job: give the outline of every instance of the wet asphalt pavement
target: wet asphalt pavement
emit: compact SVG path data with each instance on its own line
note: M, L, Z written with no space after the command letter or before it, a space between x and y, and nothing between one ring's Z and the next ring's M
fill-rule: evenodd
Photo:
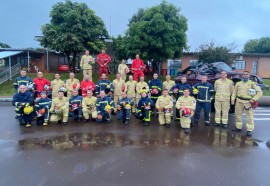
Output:
M0 162L1 168L0 185L40 186L67 185L153 185L231 185L244 186L270 185L270 107L262 107L256 110L255 117L255 131L252 138L245 137L246 128L240 133L236 133L220 128L206 127L201 121L198 126L193 127L190 135L185 135L177 122L169 129L158 125L158 120L154 116L151 127L144 127L143 123L133 117L130 125L126 126L114 118L111 124L106 123L101 125L93 121L86 124L70 122L68 126L61 126L54 124L46 127L34 126L28 129L19 126L14 118L14 108L8 103L0 103ZM230 114L229 128L233 128L234 116Z

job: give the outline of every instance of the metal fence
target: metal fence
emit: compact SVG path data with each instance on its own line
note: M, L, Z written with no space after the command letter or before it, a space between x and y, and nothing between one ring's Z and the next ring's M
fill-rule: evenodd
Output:
M0 85L7 81L20 72L21 68L21 65L19 64L15 64L17 65L12 66L10 70L8 67L8 69L0 73Z

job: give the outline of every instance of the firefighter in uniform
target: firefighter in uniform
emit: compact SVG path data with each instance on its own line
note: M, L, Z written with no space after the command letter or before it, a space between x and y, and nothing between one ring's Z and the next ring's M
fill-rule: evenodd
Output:
M96 120L99 124L100 123L104 121L105 121L109 123L111 122L111 112L115 111L114 110L114 107L115 105L111 98L106 96L105 92L101 90L100 95L96 102L96 107L98 115Z
M93 92L94 92L95 88L95 84L89 79L89 75L87 74L85 75L84 76L84 80L82 81L80 86L82 90L82 96L85 97L87 96L87 91L90 90Z
M83 71L83 75L84 75L88 74L89 76L89 78L92 82L92 66L94 63L94 61L91 55L89 55L89 51L87 49L85 52L85 55L83 55L80 62L80 66Z
M136 60L135 58L132 62L131 70L133 74L134 78L134 80L138 82L138 81L140 77L144 76L143 70L145 69L145 65L143 61L141 60L139 55L136 55Z
M129 82L128 80L125 84L125 92L127 93L127 97L132 99L135 103L136 100L136 88L137 82L133 80L133 76L131 74L129 77ZM136 112L136 108L135 104L132 107L132 113L135 113Z
M159 96L157 100L155 105L157 110L158 110L159 118L158 118L160 125L166 125L167 128L170 128L171 124L171 118L173 106L173 101L171 97L171 96L168 95L169 92L168 89L164 89L163 91L163 95Z
M20 125L22 125L26 124L26 127L31 127L31 123L33 119L34 115L33 108L33 98L31 93L27 91L27 87L23 84L19 86L18 91L19 89L18 93L15 93L13 97L12 104L12 105L16 107L15 110L18 121Z
M141 92L144 91L147 93L149 92L149 87L147 83L145 82L144 81L144 76L142 76L141 75L140 80L136 85L136 99L135 103L136 101L136 106L138 106L138 103L141 98Z
M125 89L125 81L121 79L121 75L119 73L116 75L116 79L114 81L113 79L114 95L114 103L116 103L117 104L119 100L123 99L122 98L122 94ZM116 107L114 111L115 113L117 112L117 108Z
M193 88L198 90L198 94L197 99L195 112L194 121L197 124L199 120L200 116L200 113L203 108L204 111L204 118L205 124L206 126L210 126L210 117L211 101L211 97L214 93L214 88L212 84L208 82L207 81L207 76L203 75L201 77L201 82L197 83L193 86ZM195 93L195 91L192 92Z
M103 91L107 94L105 95L111 96L114 90L113 84L108 80L105 73L103 73L101 77L101 81L100 79L96 85L95 93L98 97L99 96L101 91Z
M231 104L235 105L235 99L236 101L235 109L236 123L236 127L232 130L237 131L241 131L242 129L242 118L243 110L245 111L246 117L247 132L246 135L251 137L254 129L254 121L253 116L254 112L253 107L254 103L258 101L261 97L262 96L262 92L259 86L254 82L250 80L249 79L250 75L248 71L244 71L242 81L236 83L231 99Z
M87 96L83 98L82 103L82 107L83 115L85 120L82 122L89 122L89 116L91 115L93 120L96 120L97 116L96 103L97 98L93 96L93 92L90 90L87 91Z
M67 125L68 119L69 109L69 105L68 98L64 96L64 92L62 91L58 91L58 97L57 97L52 100L51 108L50 109L51 116L50 121L53 122L57 122L59 124Z
M78 79L74 78L75 76L75 75L72 71L69 75L70 78L67 80L66 81L65 87L67 91L67 98L70 98L72 94L72 90L74 89L79 90L80 86L80 81Z
M182 77L180 82L173 86L170 90L170 94L174 96L173 97L177 100L176 101L180 98L179 97L183 96L183 90L185 89L189 89L191 93L192 89L192 88L188 82L187 84L187 79L186 77ZM180 120L180 112L176 107L175 120L178 121Z
M51 85L50 81L48 81L45 77L44 79L43 74L42 72L38 72L37 76L39 76L33 80L33 81L35 85L35 91L34 98L40 98L40 94L42 91L46 91L44 92L48 93L48 91Z
M193 116L195 108L196 108L196 101L194 97L190 96L190 89L186 88L183 92L183 96L179 97L179 98L176 103L176 108L179 110L181 119L180 120L181 127L183 128L185 133L188 134L190 131L191 117Z
M79 95L78 94L78 90L74 89L73 91L72 89L72 95L69 100L69 104L70 114L73 116L74 120L74 121L78 121L78 122L82 121L82 114L83 116L82 109L82 103L83 97Z
M51 82L52 95L52 99L56 98L58 96L58 92L60 89L65 87L65 82L60 79L60 75L59 73L55 73L55 79L52 81Z
M146 91L142 90L141 91L141 96L142 96L138 103L137 110L137 112L136 117L144 121L144 126L149 126L150 124L151 119L152 111L154 107L155 106L153 101L149 98L148 97Z
M131 115L131 111L133 104L134 106L134 102L131 98L127 97L127 95L124 91L122 94L122 99L120 99L117 105L117 108L118 112L122 112L122 122L126 125L128 125L130 120Z
M230 107L230 99L232 92L233 94L234 86L233 81L229 79L227 79L227 75L226 71L221 71L221 78L215 81L214 87L215 93L215 105L214 103L215 109L215 122L214 127L218 127L220 125L220 121L222 123L222 127L225 128L227 128L228 120L228 115ZM221 114L222 112L222 116Z
M14 90L15 88L16 92L19 92L19 89L18 89L20 85L25 85L29 92L32 93L32 92L35 87L35 86L31 78L25 75L27 74L26 71L27 70L21 70L20 73L20 77L17 77L14 82Z
M120 63L118 67L118 72L121 76L122 80L126 81L126 75L129 73L129 69L127 65L126 66L126 62L123 58L121 65Z
M166 79L163 83L163 90L166 89L170 91L171 89L175 84L176 83L172 80L169 79L171 78L169 74L168 76L167 74Z
M162 88L162 82L159 78L158 80L158 74L156 73L154 73L153 78L155 78L151 80L149 84L149 87L152 101L153 101L155 104L158 98L161 94Z
M101 77L103 73L107 75L105 76L107 76L109 72L109 68L108 65L111 61L111 60L110 56L106 54L105 50L102 50L100 54L97 56L97 60L99 67L99 73L100 77Z
M43 91L40 93L41 97L35 104L35 110L37 117L37 124L40 125L47 126L48 124L49 119L50 115L50 110L49 112L51 105L51 99L46 97L48 96L47 95L45 91Z

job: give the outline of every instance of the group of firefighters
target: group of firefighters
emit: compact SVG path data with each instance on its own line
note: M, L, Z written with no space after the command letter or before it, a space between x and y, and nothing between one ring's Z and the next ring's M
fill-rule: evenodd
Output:
M30 128L32 121L35 117L38 124L46 126L49 122L56 122L60 124L67 125L69 117L73 117L76 121L85 123L90 121L90 117L94 121L101 123L106 122L110 123L112 115L117 115L117 119L128 125L133 113L136 118L143 120L144 126L150 126L152 116L157 116L160 124L170 128L173 119L179 122L185 133L189 133L191 124L196 125L200 119L200 115L202 108L204 111L204 122L206 126L210 126L210 121L211 99L215 97L215 120L214 127L221 127L226 129L228 124L228 117L230 106L235 104L236 125L232 130L237 131L242 131L242 115L244 110L247 117L246 121L247 129L246 136L251 136L254 129L253 110L256 108L258 99L262 96L262 92L259 86L254 82L249 79L249 72L245 71L242 80L234 85L233 81L227 78L227 72L222 70L220 79L216 81L213 85L207 81L207 76L201 75L201 82L197 83L192 86L188 83L186 77L182 77L180 82L176 84L171 80L168 74L164 83L158 78L158 74L154 73L153 78L149 83L145 83L143 71L145 66L138 54L132 63L131 70L133 74L128 77L128 82L125 77L129 73L129 69L123 60L118 69L119 74L116 74L116 79L111 82L107 77L109 71L108 66L111 60L109 56L102 49L102 53L98 55L97 59L100 69L100 77L97 83L92 82L92 65L94 61L88 50L82 57L80 65L83 71L84 78L82 82L75 78L75 74L71 72L67 81L61 81L59 72L55 74L55 79L51 82L44 78L42 72L38 72L37 77L33 80L26 76L26 71L21 69L20 76L14 81L14 88L18 91L13 97L13 105L15 106L16 116L20 124ZM52 91L52 100L47 96L49 91ZM191 120L194 114L194 121Z

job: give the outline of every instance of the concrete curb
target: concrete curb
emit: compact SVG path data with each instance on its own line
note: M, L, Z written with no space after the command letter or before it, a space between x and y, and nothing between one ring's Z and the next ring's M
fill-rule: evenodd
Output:
M270 106L270 96L262 96L262 97L259 101L259 106ZM12 97L0 97L0 102L12 102ZM175 104L175 101L174 102Z

